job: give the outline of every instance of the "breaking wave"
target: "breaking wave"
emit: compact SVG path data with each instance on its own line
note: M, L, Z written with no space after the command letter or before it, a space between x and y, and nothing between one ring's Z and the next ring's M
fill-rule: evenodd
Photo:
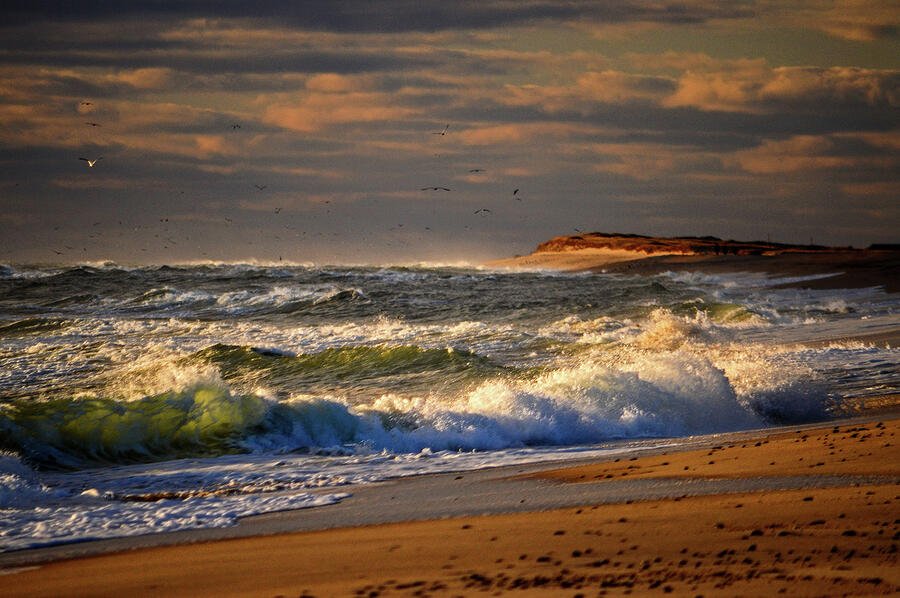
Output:
M181 457L264 451L316 451L321 450L406 452L492 450L527 446L592 444L614 439L682 436L757 427L773 422L804 421L825 417L826 406L821 387L786 364L780 369L741 357L723 355L713 359L684 350L646 352L638 346L626 355L604 356L569 367L502 372L478 355L410 347L359 347L330 350L307 356L274 355L264 350L220 345L201 351L198 356L239 369L264 360L309 376L357 378L394 374L417 375L433 370L484 368L482 378L451 394L402 395L387 393L370 400L354 400L352 396L296 394L278 399L265 391L241 392L214 375L186 382L182 387L128 401L110 397L80 397L38 401L12 401L0 410L0 431L9 444L3 447L44 468L79 468L99 464L152 461Z

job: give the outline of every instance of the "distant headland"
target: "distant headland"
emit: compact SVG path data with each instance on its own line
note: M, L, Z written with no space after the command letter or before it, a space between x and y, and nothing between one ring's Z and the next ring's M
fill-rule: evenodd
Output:
M556 237L542 243L529 255L491 261L485 266L516 270L547 270L647 274L653 274L669 271L697 271L709 273L744 272L760 272L783 277L817 277L809 280L784 284L809 288L855 288L869 286L883 286L887 292L900 292L900 244L873 244L864 249L849 247L832 247L814 244L803 245L761 241L724 240L713 236L655 237L633 234L592 232Z

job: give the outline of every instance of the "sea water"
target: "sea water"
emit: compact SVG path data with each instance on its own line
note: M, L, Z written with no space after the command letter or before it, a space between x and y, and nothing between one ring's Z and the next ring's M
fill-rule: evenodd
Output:
M540 272L514 273L462 267L330 267L234 264L129 267L109 263L60 267L0 266L0 551L62 542L233 524L244 515L329 504L344 498L346 486L401 476L602 454L612 441L672 438L826 419L840 413L845 398L896 392L900 386L900 350L859 342L812 342L896 328L900 299L878 288L814 291L783 287L796 279L774 279L756 274L577 275Z

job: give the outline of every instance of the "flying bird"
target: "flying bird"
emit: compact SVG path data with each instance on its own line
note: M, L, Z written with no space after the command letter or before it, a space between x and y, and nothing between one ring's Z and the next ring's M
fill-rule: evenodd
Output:
M276 214L281 213L279 212L283 209L280 207L277 207L273 209Z
M521 201L521 197L518 197L517 195L519 191L519 189L518 188L513 191L513 195L516 200Z
M480 213L484 215L492 213L491 209L483 208L481 209L477 210L473 213L475 214L479 214Z
M83 101L82 100L81 105L92 105L92 102L87 101Z
M253 185L260 191L264 190L267 186L268 185Z
M485 170L484 169L476 168L474 169L469 169L468 173L478 173L485 172Z
M103 159L103 157L102 156L92 160L82 157L78 159L87 162L89 167L94 167L95 165L98 161Z
M431 190L436 191L440 190L445 191L451 191L451 189L444 187L436 186L432 186L434 187L424 187L419 190Z
M85 124L89 126L95 127L99 127L102 126L98 123L92 122L86 122Z
M235 123L231 125L232 130L233 129L237 129L241 128L241 125L237 123Z
M450 124L448 124L439 132L431 132L433 133L431 134L444 136L447 132L449 128Z

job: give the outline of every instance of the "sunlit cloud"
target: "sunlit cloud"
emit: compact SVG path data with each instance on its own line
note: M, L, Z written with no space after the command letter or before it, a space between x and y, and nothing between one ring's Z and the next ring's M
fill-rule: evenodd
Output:
M523 123L469 128L460 132L457 136L461 144L469 146L499 146L537 141L544 143L554 140L563 139L578 132L578 128L572 125L561 123Z
M705 110L770 112L779 109L799 108L814 111L837 106L851 106L895 109L900 103L900 72L840 67L827 68L805 67L772 67L758 62L731 65L733 68L716 71L688 72L679 79L677 91L663 103L669 107L690 106Z
M745 171L757 174L771 174L804 171L829 170L870 167L881 168L895 168L900 166L900 159L896 154L882 151L873 151L863 152L859 146L860 142L865 142L865 137L844 134L824 136L798 135L785 140L767 140L757 147L733 153L726 161L735 164Z
M331 93L313 93L301 95L295 99L283 98L274 101L263 110L262 121L270 125L301 132L314 132L330 125L338 124L396 120L409 117L417 112L412 108L396 104L391 94L354 92L337 94Z
M594 144L592 151L603 159L594 166L597 171L617 174L645 181L662 176L689 172L705 154L687 146L682 146L642 143L623 144L619 143Z
M816 27L834 36L854 41L872 41L882 38L891 37L896 38L900 33L900 11L895 3L890 0L835 0L826 4L816 2L811 3L807 9L800 11L800 23Z

